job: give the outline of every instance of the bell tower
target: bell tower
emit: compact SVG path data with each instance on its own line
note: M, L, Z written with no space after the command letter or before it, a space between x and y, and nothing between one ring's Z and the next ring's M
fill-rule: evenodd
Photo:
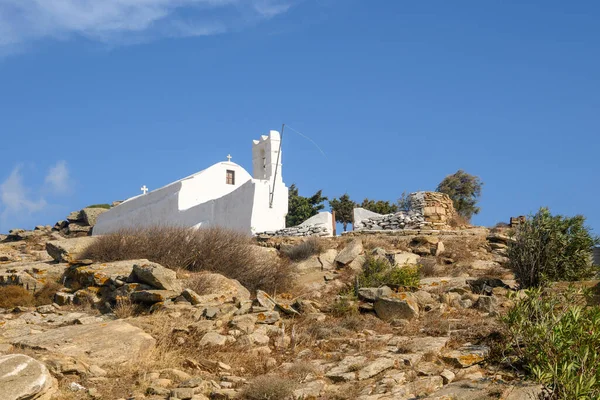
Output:
M278 182L282 182L282 159L280 151L281 137L279 131L271 130L268 136L263 134L259 140L253 140L252 154L253 166L253 179L266 180L272 182L274 178ZM274 177L276 170L278 175Z

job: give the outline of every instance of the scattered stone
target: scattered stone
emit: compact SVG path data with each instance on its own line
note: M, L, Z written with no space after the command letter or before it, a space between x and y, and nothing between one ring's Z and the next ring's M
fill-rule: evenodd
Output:
M358 293L358 297L363 300L373 302L380 298L385 297L390 297L393 293L392 289L386 286L383 286L378 288L369 288L367 287L359 288Z
M455 376L455 374L451 371L447 369L444 369L440 374L441 378L442 377L444 385L446 385L450 383L454 380Z
M393 368L395 364L394 360L387 358L379 358L369 363L358 371L357 376L357 380L363 380L371 378L388 369Z
M374 309L378 317L385 321L390 321L396 319L403 319L410 320L419 317L419 308L417 302L409 295L404 293L400 293L398 298L394 297L378 298L374 304Z
M270 311L268 312L261 312L256 314L257 319L257 323L262 324L273 324L277 322L280 318L279 312L275 311Z
M133 269L129 281L134 282L139 282L147 284L157 289L178 292L178 293L182 291L181 286L177 279L176 272L170 269L164 267L159 264L147 261L142 263L137 263L133 265Z
M489 354L489 347L482 345L467 345L455 350L448 350L442 353L442 359L458 368L466 368L479 363L485 360Z
M36 399L44 396L49 399L52 394L56 391L57 383L48 370L43 364L30 357L20 354L9 354L11 355L0 356L0 393L3 400L15 400Z
M338 265L345 266L349 264L357 258L361 254L364 252L362 241L359 237L349 242L343 250L339 253L335 259L335 261Z
M202 338L199 343L199 346L222 346L226 344L227 342L227 337L213 331L209 332L207 332Z

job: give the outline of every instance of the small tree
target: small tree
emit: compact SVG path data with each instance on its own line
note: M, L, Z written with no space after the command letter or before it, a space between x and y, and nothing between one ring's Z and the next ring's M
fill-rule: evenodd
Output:
M317 191L312 197L304 197L299 195L298 190L295 184L292 184L289 189L289 198L288 213L286 217L286 226L290 227L298 225L320 212L324 207L324 203L327 199L327 197L322 196L322 190Z
M509 265L522 287L533 287L540 286L548 282L561 280L574 281L592 277L595 271L591 261L592 248L598 239L593 238L588 228L584 226L585 218L579 215L571 218L559 215L553 216L547 208L541 208L538 212L519 225L514 238L514 242L510 243L508 251Z
M398 205L388 202L390 201L377 200L379 201L371 200L366 197L360 205L363 208L376 213L383 214L390 214L398 212Z
M403 211L407 212L411 210L412 207L410 195L405 192L404 191L399 199L398 198L397 205L398 211Z
M458 214L470 221L473 214L478 214L480 210L476 205L481 194L481 189L483 185L479 177L471 175L461 169L452 175L446 176L438 186L436 190L446 194L452 199L454 206Z
M350 199L349 195L346 193L338 199L331 199L330 204L332 209L335 213L336 221L342 223L344 231L347 231L347 225L353 222L353 211L356 206L356 203Z

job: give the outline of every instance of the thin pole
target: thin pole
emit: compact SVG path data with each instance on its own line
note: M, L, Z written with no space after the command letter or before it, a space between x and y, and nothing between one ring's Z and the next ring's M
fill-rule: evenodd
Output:
M279 165L280 157L282 146L283 135L285 127L285 124L282 124L282 128L280 137L280 141L278 153L277 158L275 173L274 172L273 187L271 193L269 205L270 208L272 208L273 204L275 187L276 183L277 174Z

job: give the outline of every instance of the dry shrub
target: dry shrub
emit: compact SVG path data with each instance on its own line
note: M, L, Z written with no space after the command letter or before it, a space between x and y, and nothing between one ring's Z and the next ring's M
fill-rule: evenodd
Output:
M421 277L434 277L439 276L440 272L440 267L439 267L435 258L427 257L422 257L420 261L421 266L419 270Z
M256 378L245 387L242 393L242 398L252 400L282 400L290 398L298 385L293 381L283 377L275 375L264 375Z
M305 361L297 361L292 364L287 371L287 375L293 379L298 382L304 382L308 377L313 376L318 374L318 369L311 362Z
M289 263L282 259L263 255L252 244L250 237L240 232L216 227L195 230L187 228L158 226L149 228L123 230L100 237L86 249L80 257L100 262L106 262L136 259L147 259L174 270L183 269L191 271L208 271L221 274L229 278L236 279L249 290L263 289L269 291L283 291L289 288L291 281Z
M470 221L469 219L463 216L458 213L456 213L449 219L448 224L453 228L464 228L469 227L471 226Z
M409 240L405 237L400 236L380 235L370 235L363 238L363 247L367 250L372 250L376 248L381 248L387 250L393 250L410 251L410 247L408 245Z
M314 255L318 255L323 251L322 246L320 242L317 238L312 237L298 244L294 245L283 245L280 250L282 254L291 260L297 262L305 260Z
M140 305L133 302L130 297L119 297L116 301L115 305L112 310L116 317L120 319L129 318L138 315L142 311L143 307Z
M63 286L56 282L49 282L44 285L39 291L34 294L35 300L35 305L43 305L52 304L54 301L55 294L63 288Z
M14 285L9 285L7 286L0 287L0 308L11 308L19 306L31 306L35 305L35 299L32 293L20 286Z
M465 237L447 238L443 240L445 249L439 258L449 258L453 260L453 262L461 262L474 261L481 253L487 253L487 243L484 237L479 237Z

